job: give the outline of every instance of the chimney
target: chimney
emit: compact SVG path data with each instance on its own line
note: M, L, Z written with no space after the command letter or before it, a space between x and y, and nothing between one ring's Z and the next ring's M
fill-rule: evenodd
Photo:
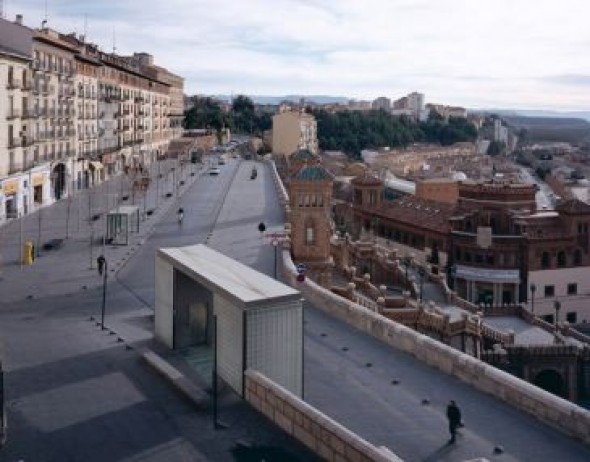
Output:
M15 23L21 25L23 24L23 15L21 14L17 14L16 16Z

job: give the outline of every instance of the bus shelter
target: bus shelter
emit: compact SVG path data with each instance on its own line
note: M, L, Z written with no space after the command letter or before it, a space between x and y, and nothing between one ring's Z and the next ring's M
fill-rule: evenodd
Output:
M113 245L128 245L130 233L139 233L139 207L135 206L120 206L108 212L106 219L106 242Z
M198 345L211 348L216 356L218 376L240 395L244 396L244 372L249 368L257 370L298 396L303 396L303 313L301 296L298 291L216 251L202 244L192 246L159 249L156 255L155 270L155 337L171 349L180 349Z

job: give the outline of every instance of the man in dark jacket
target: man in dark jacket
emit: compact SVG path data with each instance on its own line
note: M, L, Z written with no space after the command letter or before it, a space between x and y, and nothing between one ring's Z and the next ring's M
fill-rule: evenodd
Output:
M451 400L447 407L447 416L449 424L449 431L451 435L449 442L449 444L455 443L456 433L458 427L462 426L461 421L462 419L460 410L455 402L456 401Z

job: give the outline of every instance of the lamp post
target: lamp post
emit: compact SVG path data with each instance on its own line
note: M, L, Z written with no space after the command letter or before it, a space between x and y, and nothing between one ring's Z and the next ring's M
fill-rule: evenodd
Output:
M99 275L103 275L103 292L102 296L101 319L101 329L104 330L104 323L106 303L107 278L108 267L106 258L101 254L97 259L97 263Z
M423 300L423 286L424 278L426 274L426 270L422 267L420 267L418 271L418 273L420 277L420 297L419 299L421 303Z
M555 326L557 326L559 313L561 307L561 303L557 300L554 301L555 317Z
M536 284L532 283L530 286L531 298L531 311L534 315L534 300L536 289Z
M277 239L273 239L272 241L272 245L274 248L274 278L276 281L277 277L277 248L279 243Z
M405 256L403 262L403 263L405 267L405 283L404 290L407 290L408 288L408 270L411 263L411 257L409 256Z

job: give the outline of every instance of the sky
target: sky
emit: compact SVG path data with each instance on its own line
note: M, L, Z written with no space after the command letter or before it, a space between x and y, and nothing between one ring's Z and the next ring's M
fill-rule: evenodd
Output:
M102 50L123 54L144 51L153 55L157 63L184 77L186 94L309 95L328 95L359 99L373 99L381 95L396 99L413 91L424 92L426 102L458 105L470 108L504 108L574 110L590 110L590 26L590 2L585 0L388 0L96 0L4 0L5 17L12 20L17 13L24 14L24 24L39 28L47 10L48 25L62 32L86 33L87 40L98 44Z

